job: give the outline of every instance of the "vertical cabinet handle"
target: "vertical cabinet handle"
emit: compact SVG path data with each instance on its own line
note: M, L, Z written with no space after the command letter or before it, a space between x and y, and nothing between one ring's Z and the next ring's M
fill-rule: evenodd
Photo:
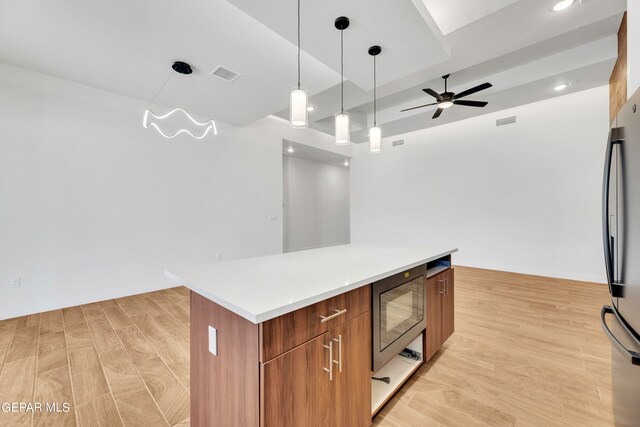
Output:
M446 297L448 294L448 279L446 276L444 279L445 288L444 286L445 294Z
M338 359L337 361L332 359L333 363L337 363L339 372L342 372L342 335L339 335L337 340L334 337L333 341L338 343Z
M332 381L333 379L333 365L334 361L333 358L333 341L329 341L329 345L324 345L323 347L329 351L329 367L324 367L323 370L329 373L329 380Z
M444 294L445 294L445 285L443 277L442 279L441 277L438 281L441 286L439 286L439 293Z

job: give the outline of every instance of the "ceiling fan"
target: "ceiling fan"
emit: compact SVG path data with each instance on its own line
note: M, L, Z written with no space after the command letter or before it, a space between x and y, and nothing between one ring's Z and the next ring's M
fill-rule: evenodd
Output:
M438 119L444 110L454 105L457 105L473 107L484 107L489 103L480 101L461 100L459 99L486 89L487 89L493 86L489 83L485 83L456 94L447 90L447 80L450 75L448 74L442 77L445 82L445 91L440 94L430 88L422 89L426 93L436 98L437 102L418 106L401 110L401 112L417 109L429 106L438 105L438 108L433 115L433 119Z

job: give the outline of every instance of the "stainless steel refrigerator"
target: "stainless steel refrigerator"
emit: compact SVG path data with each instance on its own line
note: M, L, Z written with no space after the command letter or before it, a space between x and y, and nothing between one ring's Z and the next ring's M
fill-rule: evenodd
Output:
M603 229L605 262L611 300L611 304L603 307L601 313L603 330L611 342L612 354L613 409L617 427L640 427L640 89L625 105L618 115L610 132L606 154L603 189Z

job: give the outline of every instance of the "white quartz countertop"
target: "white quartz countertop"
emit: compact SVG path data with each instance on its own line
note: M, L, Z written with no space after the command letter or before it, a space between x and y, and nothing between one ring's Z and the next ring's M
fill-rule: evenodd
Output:
M213 263L164 273L167 277L256 324L260 323L384 278L455 252L458 248L431 248L423 246L401 247L348 244L309 250Z

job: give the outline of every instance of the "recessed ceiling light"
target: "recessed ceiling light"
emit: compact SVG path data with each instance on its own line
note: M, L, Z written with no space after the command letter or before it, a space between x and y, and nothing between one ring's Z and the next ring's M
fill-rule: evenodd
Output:
M563 0L558 2L557 2L553 8L553 11L556 12L562 11L568 8L575 3L575 0Z
M308 106L307 109L308 112L312 112L316 109L312 106Z
M555 92L556 91L561 91L565 90L568 86L568 84L560 84L554 87Z
M349 162L348 159L345 159L344 164L344 166L349 166Z
M294 151L293 147L289 146L291 147L288 147L287 151L290 153L293 153Z

